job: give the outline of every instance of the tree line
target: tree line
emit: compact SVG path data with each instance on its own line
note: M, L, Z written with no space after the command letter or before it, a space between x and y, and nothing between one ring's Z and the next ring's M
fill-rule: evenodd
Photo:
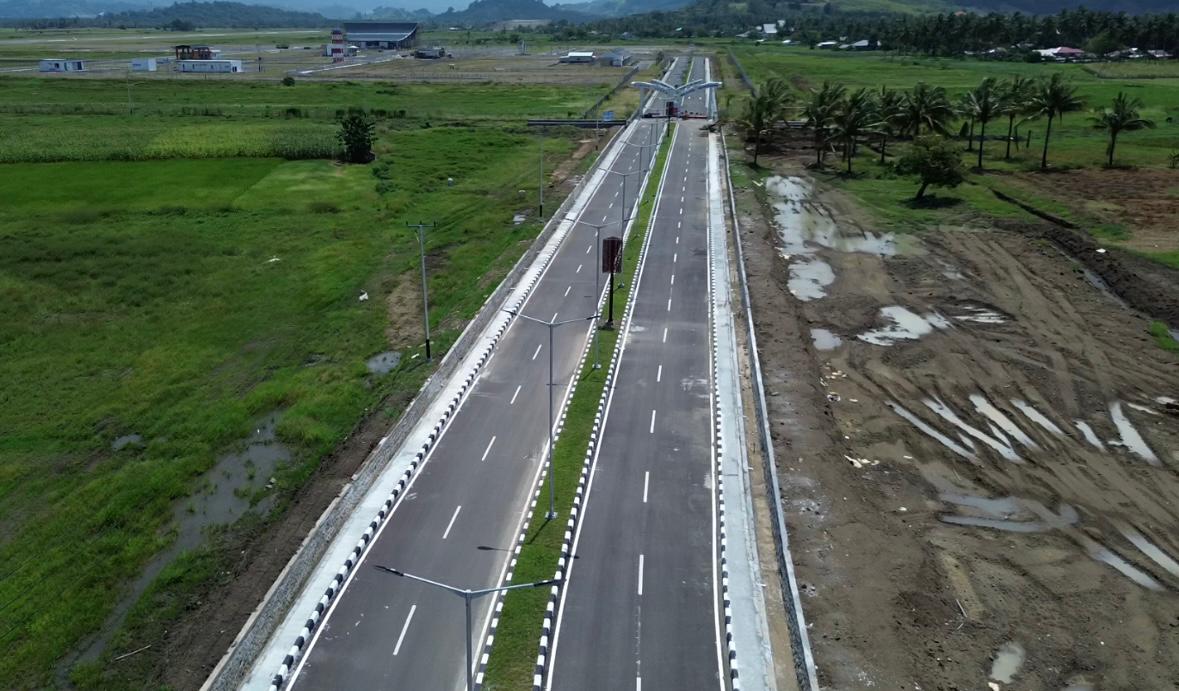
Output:
M1059 72L1038 80L1017 76L1002 81L991 76L953 100L944 87L918 82L911 90L898 90L887 87L848 89L845 85L828 81L804 93L800 103L784 80L773 78L762 85L746 101L736 121L753 143L753 162L755 166L769 137L789 126L788 118L795 113L812 137L816 166L821 168L830 152L839 154L851 175L858 147L867 142L878 145L881 164L886 163L889 143L901 139L914 140L912 151L900 160L900 168L912 170L921 163L913 156L948 160L954 124L958 124L957 136L967 141L967 151L975 152L977 169L984 169L988 126L997 125L1003 128L1004 159L1011 160L1013 147L1020 147L1019 126L1033 120L1045 122L1040 167L1047 169L1053 126L1067 114L1082 110L1086 105L1075 89ZM1154 122L1141 116L1142 101L1120 92L1109 106L1099 109L1090 119L1091 126L1107 133L1106 165L1114 166L1116 145L1120 134L1154 127ZM960 167L962 153L954 148L952 158L958 163L944 166ZM917 198L925 193L924 183Z
M874 12L817 11L804 9L797 3L777 3L761 0L733 3L722 0L702 0L679 10L613 18L578 27L551 26L551 32L584 33L592 30L616 36L625 32L640 37L731 37L780 18L785 20L775 39L792 38L807 46L826 40L867 40L881 44L887 49L941 56L961 55L965 51L983 52L992 48L1073 46L1103 53L1125 47L1179 51L1179 13L1135 15L1093 11L1082 8L1042 16L1019 13L973 13L909 14Z

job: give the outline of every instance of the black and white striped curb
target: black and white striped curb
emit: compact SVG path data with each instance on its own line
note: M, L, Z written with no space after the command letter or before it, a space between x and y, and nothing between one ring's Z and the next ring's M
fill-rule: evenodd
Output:
M342 589L348 576L360 561L381 526L390 515L420 466L425 462L447 425L453 418L512 321L510 316L504 315L455 394L402 475L345 560L336 573L311 612L271 681L270 691L279 691L287 681L332 602ZM549 246L545 248L522 290L517 286L516 297L505 309L516 312L525 304L574 225L562 219L563 230L559 229Z
M542 627L539 649L534 669L532 691L542 691L551 661L552 642L554 637L559 605L572 555L573 545L601 435L607 403L613 386L616 371L626 340L637 297L638 287L651 239L656 214L652 211L636 267L635 278L620 323L618 333L606 372L578 482L562 542L561 551L554 579L558 582L551 587ZM639 209L649 181L649 177L637 196ZM660 180L659 192L662 191L667 169L665 164ZM625 231L629 236L634 223ZM658 160L657 152L654 159Z
M759 438L764 460L764 470L772 512L771 521L776 540L779 574L785 586L784 607L787 611L795 670L799 687L805 691L819 691L817 672L789 547L789 540L782 503L761 366L757 343L757 334L752 315L752 309L737 207L735 201L727 143L722 128L720 138L732 225L732 233L736 257L735 263L741 289L743 318L746 335L746 346L749 356L759 430ZM730 50L730 57L737 61Z

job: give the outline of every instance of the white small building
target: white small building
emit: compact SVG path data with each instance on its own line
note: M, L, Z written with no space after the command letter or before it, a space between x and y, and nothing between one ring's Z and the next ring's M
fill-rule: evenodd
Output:
M778 34L778 26L773 23L766 23L761 26L761 33L767 36L774 36Z
M86 64L84 60L67 59L57 58L52 58L48 59L41 59L39 63L39 72L80 72L86 70Z
M239 73L243 71L241 60L219 59L213 59L211 60L180 60L176 63L180 72L189 73Z
M131 60L130 67L132 71L141 72L155 72L158 68L156 58L152 57L147 58L135 58Z
M595 56L593 52L589 51L570 51L564 56L558 59L560 63L571 64L595 63Z

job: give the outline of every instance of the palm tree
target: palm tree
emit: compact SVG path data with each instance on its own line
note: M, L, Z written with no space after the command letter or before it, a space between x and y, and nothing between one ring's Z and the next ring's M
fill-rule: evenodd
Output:
M764 135L782 118L784 109L789 99L788 87L782 80L774 78L768 81L747 100L740 121L741 126L754 136L755 142L753 165L757 167Z
M915 136L921 135L923 130L932 133L947 134L947 124L954 119L955 113L943 87L931 87L924 82L918 82L913 89L904 96L904 130Z
M881 164L885 163L886 157L886 148L888 137L904 125L904 97L900 92L890 89L886 86L882 86L876 97L876 107L880 128L880 160Z
M802 113L807 125L812 128L816 151L816 162L818 166L822 166L826 147L830 140L829 133L846 91L845 86L825 81L820 89L811 89L809 101L804 107Z
M1080 110L1083 106L1083 102L1076 94L1076 88L1064 81L1060 72L1053 74L1050 79L1044 80L1037 84L1029 102L1030 108L1033 113L1047 117L1048 119L1043 148L1041 167L1042 171L1047 168L1048 147L1051 135L1053 120L1058 117L1062 119L1064 113Z
M1094 128L1108 132L1110 138L1107 148L1107 167L1112 167L1114 163L1114 154L1118 135L1124 131L1135 131L1155 127L1154 121L1142 118L1139 111L1143 105L1140 99L1127 97L1125 93L1119 92L1113 102L1112 108L1104 109L1098 116L1091 118Z
M1028 111L1028 103L1033 85L1032 80L1018 75L1002 83L999 107L999 113L1008 117L1008 127L1005 160L1010 160L1013 137L1017 138L1016 118Z
M832 122L832 138L842 143L847 164L847 173L851 175L856 143L859 137L877 133L879 129L879 119L874 107L872 94L864 87L850 94L840 102Z
M966 94L966 102L973 121L980 125L977 167L982 170L983 162L986 127L987 123L999 114L1000 102L1000 93L994 78L987 77L983 80L979 86Z
M974 151L974 135L975 121L969 98L971 92L967 92L959 95L953 106L957 115L965 121L962 125L958 134L959 138L966 137L968 144L967 151Z

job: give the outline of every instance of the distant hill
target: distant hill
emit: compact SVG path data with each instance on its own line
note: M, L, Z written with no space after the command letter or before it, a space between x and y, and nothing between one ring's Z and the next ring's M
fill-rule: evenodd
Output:
M653 12L675 10L689 5L694 0L591 0L586 2L554 5L557 8L594 16L609 17L615 17Z
M264 6L224 1L178 3L169 6L130 10L89 12L96 5L87 5L71 15L69 5L59 3L52 7L45 3L32 9L39 13L31 17L27 14L14 18L0 16L6 24L43 28L51 26L165 28L188 30L200 28L252 28L275 27L310 28L325 27L332 23L321 14L295 11ZM77 0L81 2L91 2L94 0Z
M423 22L430 20L435 15L426 9L410 10L398 7L390 7L380 6L373 9L365 18Z
M93 17L106 12L118 12L144 8L151 5L146 2L111 0L0 0L0 19L19 18L63 17Z
M439 24L478 26L511 19L549 19L554 21L565 20L576 23L588 21L597 18L593 15L566 8L546 5L540 0L475 0L465 10L456 11L452 8L445 12L434 17L433 21Z

